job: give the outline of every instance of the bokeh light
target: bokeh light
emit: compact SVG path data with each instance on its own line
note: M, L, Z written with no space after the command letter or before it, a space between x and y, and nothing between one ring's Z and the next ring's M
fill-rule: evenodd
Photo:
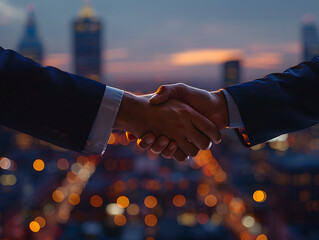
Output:
M186 201L185 197L182 195L178 195L174 196L173 200L173 204L177 207L181 207L185 205Z
M62 158L57 161L57 165L58 169L63 170L67 170L69 167L69 161L67 159L63 158Z
M255 223L255 219L251 216L249 215L244 216L241 220L241 221L244 227L248 228L252 228L253 227Z
M34 221L32 221L31 223L30 221L29 227L32 232L39 232L40 228L40 226L38 222Z
M62 191L58 190L57 190L53 192L52 195L52 199L56 202L62 202L64 200L65 196Z
M157 201L156 197L152 196L148 196L144 199L144 203L147 208L152 208L156 207L157 203Z
M40 216L39 216L37 217L36 217L34 221L38 223L41 229L42 228L46 225L46 222L44 218Z
M125 225L127 220L126 221L126 217L122 214L118 215L117 214L114 218L114 223L118 226L123 226Z
M210 189L208 185L206 184L200 184L197 189L197 193L201 196L205 196L209 193Z
M111 203L106 206L106 210L107 214L112 215L119 215L124 213L124 209L119 207L116 203Z
M204 200L205 205L207 205L209 207L213 207L217 204L217 200L216 196L212 195L207 195Z
M267 197L267 196L266 192L265 192L261 190L257 190L253 193L253 197L254 201L261 203L262 202L266 201Z
M121 208L127 208L129 206L130 202L128 198L129 197L123 196L119 196L121 197L118 197L117 201L117 205Z
M132 203L134 204L130 204L127 208L126 210L129 215L134 215L132 216L137 215L138 215L140 211L140 207L136 204Z
M73 193L69 195L68 197L68 201L71 205L75 205L74 206L79 204L80 202L80 196L78 194L74 193Z
M268 238L265 234L261 234L257 236L256 240L268 240Z
M147 226L152 227L156 225L157 223L157 218L156 216L152 214L148 214L147 216L146 214L144 221Z
M90 198L90 202L93 207L97 208L102 206L103 202L102 198L98 195L94 195Z
M36 159L33 163L33 166L34 170L38 171L42 171L45 167L44 161L40 159Z

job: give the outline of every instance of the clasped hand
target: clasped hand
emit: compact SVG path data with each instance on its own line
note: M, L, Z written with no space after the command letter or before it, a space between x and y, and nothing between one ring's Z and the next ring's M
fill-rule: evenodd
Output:
M127 131L127 138L131 141L138 139L137 143L140 148L144 150L150 149L154 152L166 158L172 158L179 161L183 161L189 156L196 156L199 150L207 149L211 147L211 142L218 143L222 140L220 130L228 125L228 114L226 102L222 91L211 92L191 87L184 84L174 84L172 85L161 86L155 94L138 96L129 93L125 93L113 128L121 129Z

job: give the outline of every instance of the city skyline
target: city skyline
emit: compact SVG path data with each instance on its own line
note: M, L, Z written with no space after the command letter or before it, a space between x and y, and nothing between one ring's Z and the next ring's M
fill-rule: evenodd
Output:
M279 3L272 1L268 3L251 3L247 1L236 2L206 1L193 5L191 1L176 1L168 6L164 2L151 4L141 0L140 5L127 2L123 5L96 0L91 2L102 21L107 23L108 35L103 35L103 65L109 78L126 77L144 77L149 78L158 76L176 78L202 78L222 81L222 72L221 63L236 58L243 60L243 80L261 77L272 71L282 71L302 60L301 34L302 24L302 18L308 18L312 14L314 18L319 16L313 14L313 9L319 8L319 4L315 1L309 1L306 6L298 1ZM82 6L82 2L78 1L46 3L36 0L35 3L39 34L43 40L45 57L44 64L55 66L67 71L72 71L72 50L71 23ZM7 33L1 36L2 47L15 49L25 21L25 9L28 1L3 1L1 3L0 22L0 31ZM59 12L59 18L55 17L51 12ZM285 11L280 10L285 6Z

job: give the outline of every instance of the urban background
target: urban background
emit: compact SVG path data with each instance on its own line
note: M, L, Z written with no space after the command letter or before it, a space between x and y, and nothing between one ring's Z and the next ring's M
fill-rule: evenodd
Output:
M19 132L1 126L0 134L0 239L7 240L37 239L41 240L102 239L139 240L187 239L260 240L319 240L319 126L300 132L282 136L250 149L243 147L233 132L227 129L224 133L223 141L186 162L180 163L165 159L151 152L141 152L135 144L127 141L123 132L112 132L106 153L102 156L84 155L62 149ZM319 54L319 42L316 19L318 15L319 5L316 1L272 1L258 3L246 0L240 1L157 1L123 1L116 3L109 1L34 1L0 0L0 46L10 48L44 65L50 65L123 89L138 93L154 92L160 84L180 82L211 90L253 79L275 71L281 72L301 61L307 61Z

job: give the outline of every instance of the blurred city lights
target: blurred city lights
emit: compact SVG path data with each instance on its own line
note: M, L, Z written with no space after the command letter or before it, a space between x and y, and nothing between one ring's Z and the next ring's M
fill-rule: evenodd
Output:
M118 207L122 208L126 208L128 207L130 203L129 199L125 196L120 196L119 198L118 196L117 203Z
M144 199L144 203L147 208L152 208L156 207L157 203L157 199L153 196L148 196Z
M126 210L129 215L134 215L132 216L137 215L138 215L140 210L140 207L136 204L132 203L134 204L130 204L127 208Z
M0 168L5 169L3 170L7 170L10 169L11 165L11 160L7 158L3 157L4 158L0 158Z
M182 214L177 216L178 223L181 225L183 225L191 227L195 225L196 223L196 215L194 213L188 212L186 212Z
M207 224L209 222L209 218L208 214L205 213L201 213L197 215L197 221L198 223L204 225L202 224Z
M126 217L122 214L114 216L114 223L118 226L124 226L126 223Z
M58 169L63 170L67 170L69 167L69 161L66 159L62 158L57 161L57 165Z
M71 193L68 197L68 201L71 205L75 205L74 206L79 204L80 202L80 197L79 195L75 193Z
M208 185L206 184L200 184L197 189L197 193L201 196L205 196L209 193L210 189Z
M220 225L223 219L221 215L215 212L212 216L211 218L211 222L215 225L218 226L216 225Z
M38 222L34 221L32 221L31 223L30 221L29 227L32 232L39 232L40 228L40 226Z
M267 198L267 196L266 192L265 192L261 190L258 190L253 193L253 197L254 201L262 203L260 202L264 202Z
M45 167L44 161L40 159L36 159L33 163L33 166L34 170L38 171L42 171Z
M209 207L213 207L217 204L217 200L216 196L212 195L207 195L204 200L204 203Z
M0 181L2 185L7 186L12 186L16 184L17 180L16 176L12 174L5 174L0 176Z
M147 216L146 214L144 221L147 226L152 227L156 225L157 223L157 218L156 216L152 214L148 214Z
M265 234L261 234L257 236L256 240L268 240L267 236Z
M102 206L103 202L102 198L98 195L94 195L90 198L90 202L93 207L97 208Z
M36 217L34 221L38 223L41 229L42 228L46 225L46 222L44 218L40 216L37 217L37 219Z
M181 207L185 205L186 201L185 197L182 195L178 195L174 196L173 200L173 204L177 207Z
M106 212L110 215L119 215L124 213L124 209L119 207L116 203L111 203L107 205L106 208Z
M255 223L255 219L251 216L249 215L245 215L247 216L242 217L241 221L244 227L248 228L252 228L253 227Z
M52 195L52 199L56 202L62 202L64 200L65 196L62 191L58 190L57 190L53 192Z

